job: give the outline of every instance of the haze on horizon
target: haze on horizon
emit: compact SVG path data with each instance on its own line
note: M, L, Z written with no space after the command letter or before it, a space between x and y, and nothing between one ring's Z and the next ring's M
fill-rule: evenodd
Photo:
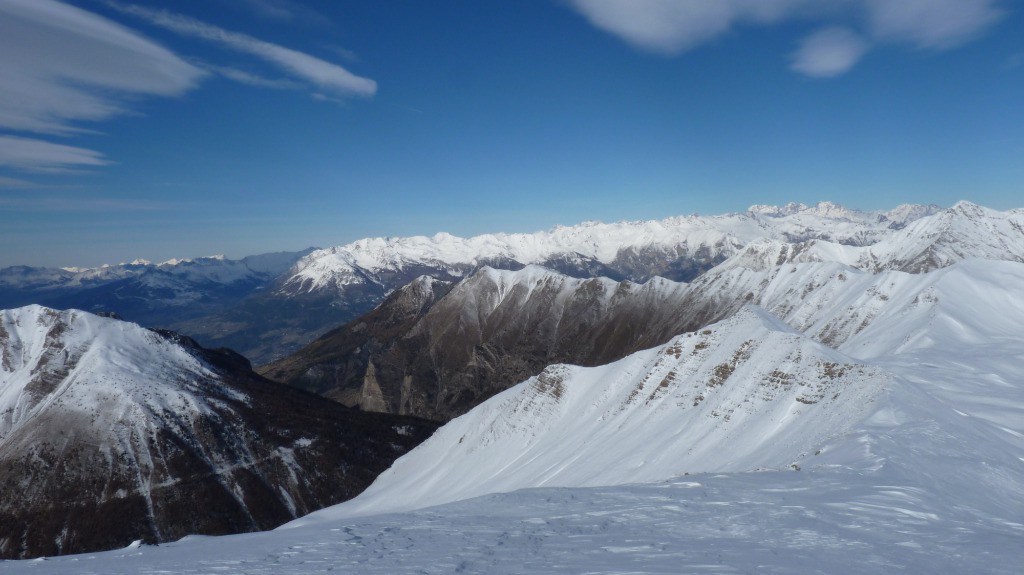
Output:
M90 266L142 258L157 261L222 253L230 257L344 243L365 236L532 231L589 220L653 219L696 212L711 214L742 210L752 204L831 201L862 209L888 209L905 202L951 205L961 198L997 209L1022 207L1024 169L1024 17L1019 4L1008 0L838 0L825 6L812 0L572 0L312 3L293 0L185 0L168 5L154 0L0 0L0 243L0 265Z

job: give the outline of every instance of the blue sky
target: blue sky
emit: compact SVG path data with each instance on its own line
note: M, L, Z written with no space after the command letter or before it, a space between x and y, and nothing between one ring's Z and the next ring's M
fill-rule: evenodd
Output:
M1003 210L1024 205L1024 5L1014 0L477 0L247 0L113 1L0 0L0 265L94 265L144 258L155 260L222 253L230 256L340 244L365 236L536 230L593 219L607 221L740 211L754 203L834 201L865 209L890 208L905 201L949 205L962 198Z

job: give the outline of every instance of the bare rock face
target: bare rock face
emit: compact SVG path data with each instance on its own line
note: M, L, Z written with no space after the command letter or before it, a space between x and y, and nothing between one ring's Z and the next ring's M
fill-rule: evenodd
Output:
M453 283L436 280L428 276L422 276L389 296L380 306L359 318L324 335L295 354L261 368L259 372L268 377L327 397L349 406L360 406L363 402L362 388L373 357L402 337L452 288ZM377 381L375 372L370 375L371 382Z
M356 412L306 392L276 384L253 373L247 359L227 350L208 350L177 334L143 329L136 325L77 311L57 312L37 305L0 312L0 558L22 558L113 548L138 540L157 542L175 540L189 534L224 534L272 528L295 517L355 496L397 458L431 434L436 426L417 419Z
M657 278L646 283L617 282L603 278L575 279L533 265L515 272L485 268L456 285L437 290L438 282L423 278L398 291L375 311L321 338L302 351L263 370L264 375L367 410L414 415L444 421L460 415L491 396L537 373L551 363L568 362L592 366L613 361L631 352L661 343L680 331L687 316L674 306L686 285Z

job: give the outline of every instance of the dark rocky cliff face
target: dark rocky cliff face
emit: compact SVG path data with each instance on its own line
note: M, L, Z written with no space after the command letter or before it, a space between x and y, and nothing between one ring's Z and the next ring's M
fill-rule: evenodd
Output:
M23 558L116 548L138 540L151 543L176 540L188 534L223 534L268 529L301 515L355 497L395 460L427 438L437 426L421 419L355 411L310 393L274 383L252 372L247 359L227 350L206 350L188 338L161 331L156 338L186 351L202 363L207 379L195 379L192 374L168 371L165 378L133 383L132 398L185 389L182 406L170 402L163 408L119 396L119 375L111 376L102 391L77 389L71 378L86 377L71 344L35 366L25 397L35 397L36 406L0 436L0 558ZM58 320L49 331L55 344L74 327ZM1 344L20 344L4 332ZM18 419L13 411L5 417Z
M413 284L395 294L373 312L330 333L294 355L261 369L266 376L371 411L406 414L444 421L460 415L495 394L537 373L552 362L597 365L614 361L634 351L662 343L688 327L689 315L676 304L685 286L657 278L644 285L603 279L578 280L532 266L516 273L483 269L439 297L414 298L411 294L426 292Z
M263 367L258 371L273 380L287 382L294 386L335 400L348 406L357 407L361 405L361 385L371 358L392 347L396 341L404 337L431 308L434 304L451 290L454 284L425 277L421 277L393 293L377 308L357 319L324 335L295 354Z

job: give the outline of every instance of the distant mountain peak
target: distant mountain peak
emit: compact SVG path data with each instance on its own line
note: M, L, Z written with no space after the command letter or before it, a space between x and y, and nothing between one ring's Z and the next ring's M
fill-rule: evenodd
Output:
M794 202L790 202L782 206L763 204L759 204L751 205L747 211L751 213L774 217L781 217L798 213L809 208L806 204Z

